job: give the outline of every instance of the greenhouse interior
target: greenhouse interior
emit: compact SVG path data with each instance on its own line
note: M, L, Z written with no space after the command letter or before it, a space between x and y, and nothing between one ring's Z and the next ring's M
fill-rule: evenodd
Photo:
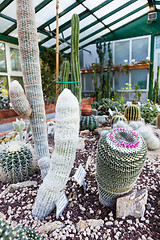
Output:
M160 0L10 0L0 0L0 204L0 240L25 240L29 239L50 240L106 240L160 240L160 102Z

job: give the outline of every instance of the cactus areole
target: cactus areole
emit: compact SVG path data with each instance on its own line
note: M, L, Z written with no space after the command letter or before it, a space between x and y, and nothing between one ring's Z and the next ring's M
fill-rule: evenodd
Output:
M135 131L127 130L123 128L117 128L102 135L98 145L97 162L97 180L99 192L99 200L103 205L110 206L114 205L116 200L118 196L131 190L142 169L144 163L146 158L147 148L144 139L137 133Z
M39 56L39 52L37 36L37 31L35 19L35 12L34 7L33 0L17 0L17 23L18 33L19 47L21 59L21 65L23 74L23 78L26 96L32 111L30 118L32 132L35 146L36 154L38 159L49 157L49 150L48 146L47 133L45 111L41 80L41 76Z

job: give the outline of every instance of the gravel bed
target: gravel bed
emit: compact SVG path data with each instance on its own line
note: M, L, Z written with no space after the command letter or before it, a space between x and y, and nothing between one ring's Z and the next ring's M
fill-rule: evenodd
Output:
M61 240L65 239L70 240L77 240L82 239L86 240L93 239L106 239L110 240L115 239L134 240L156 240L160 239L160 200L159 195L160 177L160 173L158 169L160 157L160 151L148 151L148 156L141 174L136 183L135 188L139 189L144 188L148 188L148 199L144 218L138 219L132 217L128 217L125 219L116 219L115 214L115 208L110 208L104 207L99 203L97 185L95 177L95 168L97 145L99 139L99 135L95 135L92 133L86 137L84 150L77 150L75 163L65 190L69 203L64 211L57 221L55 208L49 216L42 220L38 220L37 218L33 218L31 214L32 207L36 197L38 188L41 183L41 178L39 174L34 175L29 179L32 181L37 181L38 185L12 191L12 190L0 199L0 210L6 217L6 218L11 225L17 225L17 223L28 225L36 229L48 222L59 221L63 223L64 227L47 233L42 235L47 239L57 239ZM86 163L89 156L90 156L92 160L87 171L86 179L87 187L86 195L84 195L83 189L79 187L73 177L73 176L80 163L85 168ZM86 220L89 219L102 219L104 222L103 226L92 227L88 227L84 230L79 230L75 225L81 220ZM9 184L4 184L0 181L0 193L7 188Z

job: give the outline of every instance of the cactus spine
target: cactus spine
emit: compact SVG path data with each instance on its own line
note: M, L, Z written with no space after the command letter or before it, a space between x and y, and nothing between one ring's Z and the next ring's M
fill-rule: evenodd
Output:
M102 204L108 206L115 204L115 201L118 196L131 190L132 187L139 175L143 166L146 157L147 151L144 139L134 131L126 130L123 128L117 128L102 135L98 144L97 162L96 166L97 170L97 178L99 193L99 199Z
M71 22L72 24L71 42L71 54L72 68L72 72L74 81L78 81L79 82L75 84L75 95L79 101L80 104L81 100L81 76L80 72L79 55L79 18L77 14L73 14Z
M79 130L79 105L76 97L72 94L70 90L64 89L62 93L60 94L56 104L55 133L55 148L51 160L50 168L48 173L46 177L44 178L43 183L40 187L37 196L37 198L32 211L33 216L35 216L39 218L43 218L47 216L53 209L55 205L55 201L59 198L60 193L64 188L68 180L71 169L75 158L77 142L78 142Z
M89 129L88 130L92 131L97 128L97 126L98 124L96 119L95 116L91 115L89 116L82 116L81 118L80 125L80 129L83 130Z
M14 183L25 180L33 173L36 168L36 162L34 156L32 147L28 144L21 142L16 141L12 141L4 145L0 153L0 180L7 182Z
M38 160L45 157L49 158L49 150L48 146L47 133L45 112L43 96L41 80L40 66L39 59L39 51L37 37L37 31L35 19L35 14L34 9L33 0L17 0L17 21L18 35L20 51L21 61L25 91L26 97L28 101L32 111L30 118L32 132L35 145L36 153ZM47 163L47 167L42 171L45 171L44 175L46 175L49 167ZM14 98L12 98L12 102L14 106ZM22 107L21 106L19 111L21 112ZM12 88L12 82L11 85Z
M67 84L69 76L69 61L64 61L62 67L62 81L63 83L61 87L61 88L63 92L64 88L68 88L68 84Z
M141 116L139 107L136 105L129 105L131 106L127 106L124 113L125 118L129 121L139 121L139 120Z
M160 112L157 116L157 128L160 128Z

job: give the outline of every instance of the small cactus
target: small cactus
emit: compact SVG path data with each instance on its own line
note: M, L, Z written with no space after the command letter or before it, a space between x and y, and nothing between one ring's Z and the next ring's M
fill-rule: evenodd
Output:
M131 190L142 169L144 163L146 158L147 150L145 142L143 138L137 133L133 131L122 128L117 128L107 132L102 135L98 144L97 161L96 167L98 172L96 173L98 185L99 193L99 199L102 204L107 206L111 206L115 204L116 199L121 195Z
M3 219L0 219L0 239L3 240L25 240L29 239L36 240L46 240L38 234L38 232L31 228L27 226L23 226L19 225L15 227L10 227L8 223Z
M120 115L114 115L111 120L111 125L112 125L118 122L119 121L123 121L127 123L127 120L124 116Z
M69 61L64 61L62 65L62 81L63 83L61 87L61 91L62 91L66 88L68 88L68 84L67 81L68 83L69 73L69 69L70 65L69 67Z
M157 116L157 128L160 128L160 112Z
M129 121L139 121L139 120L141 116L139 107L136 105L129 105L131 106L127 106L124 113L125 118Z
M22 132L25 127L25 121L24 123L23 119L19 120L17 118L15 122L13 122L13 126L15 130L19 133L20 139L21 140L23 140L23 132Z
M97 128L98 124L96 119L95 116L91 115L92 116L82 116L81 118L80 125L80 129L83 130L89 129L88 130L92 131Z
M3 146L0 152L0 180L4 182L16 183L17 182L26 180L33 172L36 168L36 162L34 156L32 147L28 144L26 144L22 142L17 141L13 141L3 145Z

